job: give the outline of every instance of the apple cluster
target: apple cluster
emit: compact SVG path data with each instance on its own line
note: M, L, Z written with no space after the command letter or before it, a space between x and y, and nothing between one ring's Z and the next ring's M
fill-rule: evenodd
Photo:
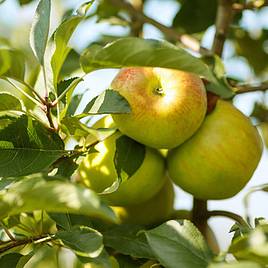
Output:
M118 114L104 117L93 126L97 128L117 127L120 131L95 146L98 152L88 154L81 164L79 170L81 181L90 188L97 192L102 192L116 181L117 175L113 161L116 148L116 140L123 134L146 146L144 161L132 177L122 183L116 191L102 196L111 205L122 221L140 224L152 224L168 218L173 210L174 194L173 183L197 198L205 200L230 198L236 194L245 186L252 176L260 160L263 147L262 142L257 130L251 123L249 119L238 110L228 101L217 99L213 111L207 112L207 95L203 82L197 75L176 70L149 67L122 68L111 84L111 88L119 92L128 102L131 108L131 114Z

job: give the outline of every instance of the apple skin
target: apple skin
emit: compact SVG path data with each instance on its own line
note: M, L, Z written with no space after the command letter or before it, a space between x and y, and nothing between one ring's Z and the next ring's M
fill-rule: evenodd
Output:
M161 190L151 198L144 202L137 205L122 207L111 207L115 212L121 221L121 223L145 225L150 225L163 222L163 221L167 220L173 211L174 200L175 196L173 184L169 178L165 178L165 183Z
M197 198L205 200L214 199L224 199L232 197L236 194L245 186L252 176L258 164L262 154L263 145L257 130L251 123L249 119L238 110L231 104L222 100L218 100L215 108L212 113L208 115L200 128L195 135L179 147L169 151L167 159L168 169L169 174L172 180L180 187Z
M141 143L151 147L161 149L165 148L168 149L176 147L192 136L200 126L205 116L207 107L207 102L205 89L202 81L197 75L176 70L162 68L138 67L132 67L122 69L112 82L111 88L117 91L129 102L131 109L131 114L116 114L112 115L115 122L121 132L126 135Z
M145 157L143 162L137 171L127 180L123 182L115 192L108 194L102 195L102 197L109 205L120 206L138 204L146 201L159 191L165 182L164 178L165 170L165 161L161 154L157 150L147 147L146 148ZM78 171L79 176L82 183L96 192L99 193L103 192L106 188L112 185L117 178L117 174L115 169L113 160L116 148L116 139L123 135L119 132L116 133L96 145L95 148L98 152L88 154L84 159L80 165ZM112 121L108 117L104 117L101 122L97 122L94 126L95 128L114 126Z

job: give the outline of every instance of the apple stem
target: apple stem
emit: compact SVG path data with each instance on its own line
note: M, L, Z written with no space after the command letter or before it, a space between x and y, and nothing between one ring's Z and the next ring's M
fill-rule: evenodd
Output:
M208 226L207 221L209 217L208 214L207 205L207 201L194 198L193 201L192 217L192 221L204 236L207 240L207 228Z

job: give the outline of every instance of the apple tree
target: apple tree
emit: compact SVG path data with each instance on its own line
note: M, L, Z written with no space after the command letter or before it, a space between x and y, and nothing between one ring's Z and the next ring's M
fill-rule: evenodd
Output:
M52 0L13 0L22 8L33 4L35 12L27 38L29 42L24 46L7 31L0 38L0 267L16 268L49 267L96 267L113 268L117 267L218 268L259 268L268 266L268 224L264 217L250 218L248 211L250 196L258 191L268 192L268 184L256 185L244 196L245 215L238 215L228 210L208 210L209 200L230 198L243 189L252 176L268 143L268 106L265 92L268 88L267 75L267 29L264 24L254 34L244 23L247 12L255 15L256 24L260 15L267 14L268 1L262 0L215 0L171 1L179 7L169 27L145 13L149 0L93 0L82 3L77 8L62 10L62 17L54 18L56 5ZM117 69L121 70L108 88L92 99L83 99L87 86L83 81L86 76L103 69ZM101 34L79 51L71 47L70 39L77 38L82 26L93 20L96 25L105 24L109 29L118 26L124 28L123 34ZM231 231L233 238L227 250L221 249L208 223L209 219L216 216L226 217L234 221ZM261 100L253 100L254 108L249 119L231 104L238 94L262 92ZM223 55L227 46L232 48L232 57L239 60L251 73L251 79L243 81L235 73L231 75ZM174 209L175 185L193 195L192 211ZM161 32L161 39L144 38L144 30L149 24ZM208 30L214 29L212 45L203 44ZM157 1L160 10L165 1ZM0 1L3 7L9 0ZM89 30L85 39L93 35Z

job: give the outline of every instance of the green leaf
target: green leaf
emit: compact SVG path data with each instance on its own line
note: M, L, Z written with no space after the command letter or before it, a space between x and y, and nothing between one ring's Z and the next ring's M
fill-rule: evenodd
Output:
M11 77L17 79L15 78L22 80L24 79L25 71L25 57L21 51L6 47L3 48L0 48L0 76L4 76L3 75Z
M100 200L96 193L85 187L67 182L57 181L46 181L41 178L35 177L25 179L13 184L6 190L0 192L0 218L2 219L9 215L15 215L24 212L31 212L37 210L44 210L48 212L63 213L70 213L82 215L86 215L91 217L103 219L112 222L116 222L117 220L112 210Z
M64 95L65 101L65 105L63 109L61 110L60 115L61 120L66 114L72 98L72 95L77 85L82 81L83 81L83 78L77 77L75 78L73 78L66 80L58 85L63 87L66 86L61 94ZM61 89L62 90L64 88L61 88ZM61 95L58 96L61 97Z
M83 70L87 73L97 69L106 68L119 68L129 66L145 66L169 68L196 73L197 74L206 77L211 81L211 74L208 67L199 59L193 56L185 50L166 41L155 40L151 39L143 39L132 37L122 38L103 47L96 46L88 48L81 56L81 63Z
M64 127L63 131L67 134L76 138L87 137L89 134L88 140L90 140L90 142L94 143L98 141L102 141L104 140L116 132L118 130L115 128L103 128L97 129L90 127L79 121L79 118L75 117L66 117L61 121L63 129Z
M247 261L243 261L241 262L236 262L224 263L220 263L214 264L214 263L209 265L208 268L260 268L264 267L258 264L258 263Z
M22 106L20 100L18 99L14 96L8 93L0 93L0 111L14 110L21 111L22 111Z
M95 45L85 50L81 57L81 65L84 71L88 73L94 70L105 68L116 68L137 66L144 67L160 67L180 70L193 73L206 78L211 83L210 91L215 93L224 98L232 97L234 93L228 85L221 82L224 78L222 77L218 78L202 60L193 56L185 50L166 41L147 39L143 39L132 37L119 39L103 47Z
M131 109L127 100L116 91L112 90L106 90L98 96L92 99L87 105L83 112L83 113L88 114L109 114L126 113L130 113Z
M119 178L124 179L124 178L126 174L127 178L131 177L139 168L143 162L145 157L145 146L128 137L128 136L123 135L116 139L116 150L114 158L114 164Z
M84 94L77 94L73 96L72 97L67 110L66 112L66 116L69 117L74 116L77 109L82 99Z
M121 225L119 226L114 226L103 232L104 240L104 245L108 247L112 248L118 252L125 255L129 255L135 258L140 258L155 259L154 255L144 235L144 233L140 232L142 227L134 225Z
M52 88L56 88L58 81L60 72L65 60L71 49L68 45L70 39L73 33L78 25L85 17L87 11L90 7L94 1L89 1L85 3L77 10L77 14L70 17L61 23L59 27L55 31L50 42L50 53L49 57L51 60L51 65L53 76L51 83Z
M56 160L64 154L65 154L63 142L62 141L58 134L50 131L39 122L29 117L22 113L14 112L0 112L0 177L21 176L39 172L48 167Z
M103 241L101 233L91 228L83 226L78 226L80 227L75 227L73 228L69 231L60 231L56 233L56 237L62 241L64 245L73 250L76 254L81 256L95 258L99 256L103 249Z
M80 61L79 63L80 58L80 54L73 49L71 49L66 58L63 64L59 75L59 79L63 79L66 77L68 77L74 72L80 68Z
M229 248L229 253L231 253L239 260L247 260L254 261L262 265L268 265L268 254L267 256L268 248L268 223L259 225L249 233L241 235L242 236L237 236L233 239L232 243Z
M57 225L61 227L63 229L69 231L73 228L72 227L76 225L91 226L91 222L89 217L84 215L79 215L67 213L49 213L49 217L54 221L55 221Z
M109 256L105 249L103 249L99 256L94 258L79 256L78 254L77 257L81 263L84 263L88 265L85 265L91 267L104 268L120 268L117 266L114 267L114 263L116 263L116 262L115 258Z
M30 44L33 51L40 64L43 65L44 61L44 56L48 38L50 22L51 2L50 0L40 0L38 5L36 11L33 21L31 30L30 35Z
M23 255L18 253L10 253L5 255L4 254L1 258L0 256L0 267L13 268L13 267L16 268L17 265L21 257L23 257Z
M46 267L53 268L58 268L58 259L60 258L59 253L59 248L55 247L56 246L53 247L49 245L42 243L44 244L34 246L34 253L32 257L29 261L25 267L30 268L42 268Z
M201 32L206 30L210 25L214 24L216 16L217 6L217 1L213 0L192 0L190 1L183 1L181 6L173 21L173 27L177 27L177 28L181 29L189 34Z
M35 0L19 0L19 4L22 5L20 6L28 4L34 1Z
M56 176L68 179L70 179L72 175L78 167L78 163L77 165L76 160L74 157L65 156L63 157L55 163L53 164L53 168L57 168L57 173L54 175Z
M164 267L173 268L181 267L188 268L206 268L212 259L212 254L200 232L198 230L191 222L187 220L183 220L182 222L171 220L151 230L145 232L146 237L151 248L158 260Z

